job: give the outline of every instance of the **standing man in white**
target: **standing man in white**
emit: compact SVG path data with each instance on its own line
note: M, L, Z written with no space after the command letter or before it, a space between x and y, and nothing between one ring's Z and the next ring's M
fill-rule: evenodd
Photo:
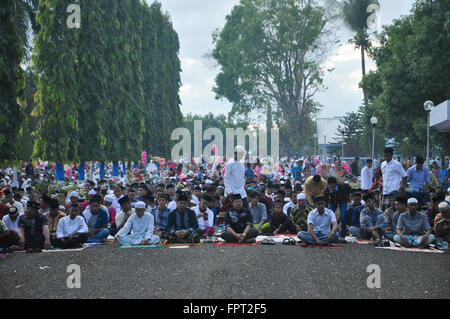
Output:
M383 203L386 209L389 205L389 198L399 196L400 187L405 187L406 185L407 174L400 162L393 159L393 149L389 147L384 149L384 160L381 165L383 192Z
M372 159L367 159L366 161L366 165L361 171L361 188L364 194L368 193L373 184L373 176L372 163L373 165Z
M248 209L248 204L247 195L245 189L245 166L243 162L241 162L245 155L245 150L242 146L238 145L235 149L234 155L234 159L232 159L226 164L224 180L225 186L225 197L234 194L240 194L242 198L244 206Z

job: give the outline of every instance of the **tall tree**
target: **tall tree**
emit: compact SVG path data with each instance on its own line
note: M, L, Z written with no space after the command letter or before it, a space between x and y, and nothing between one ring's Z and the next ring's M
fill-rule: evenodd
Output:
M108 38L107 34L109 26L105 25L105 15L110 14L111 1L105 0L85 0L80 3L81 12L88 13L83 15L82 24L80 31L79 43L77 47L77 62L76 69L79 99L78 114L79 140L79 156L81 161L87 161L94 160L103 161L107 159L105 151L105 147L107 143L106 133L107 127L105 119L108 113L108 101L107 82L110 77L106 57L107 53L108 55L106 42Z
M340 122L337 128L337 132L334 138L335 140L341 142L343 137L345 143L350 144L358 143L359 138L362 132L363 128L361 121L361 117L362 117L361 113L357 112L348 112Z
M343 20L348 29L355 33L354 37L350 40L361 53L362 76L366 76L365 55L371 47L371 43L369 39L368 28L368 20L372 12L368 11L370 5L379 5L378 0L344 0L342 4L342 10ZM367 105L367 99L363 88L363 90L365 105Z
M66 10L73 0L49 0L39 2L39 10L36 19L41 28L35 39L35 46L34 65L39 76L37 92L37 100L38 104L35 110L35 114L41 117L37 130L38 137L35 143L34 157L59 163L64 163L78 160L78 147L79 143L78 126L78 107L79 103L75 69L75 65L77 57L76 47L78 42L79 34L79 29L69 29L66 23L67 15Z
M319 104L313 100L314 95L322 88L324 71L320 65L326 56L325 51L329 42L324 41L329 20L326 10L311 0L241 0L240 4L235 6L226 20L225 28L213 34L214 49L212 55L220 67L220 72L216 78L216 85L213 90L216 94L216 98L227 98L233 105L231 115L248 114L252 111L265 111L269 102L272 107L274 119L279 126L281 142L287 149L297 149L312 130L312 118L318 110Z
M16 24L18 11L16 0L5 0L0 3L0 37L2 44L0 47L0 105L1 109L0 114L0 146L1 152L0 161L7 160L17 160L20 155L20 148L18 144L18 137L23 117L22 109L16 98L21 95L24 87L24 73L20 66L24 55L24 51L22 46L23 34L21 35Z
M397 146L408 145L404 148L411 155L425 154L427 121L423 105L425 101L432 100L436 105L448 99L450 95L450 78L442 75L443 70L448 70L450 66L450 52L447 47L450 42L450 2L443 0L417 0L410 15L395 21L391 26L385 26L383 32L379 38L381 46L373 49L373 56L377 65L377 71L369 73L362 83L373 106L367 116L376 116L379 121L378 127L384 131L387 137L392 139ZM440 133L431 129L431 144L439 147L444 153L450 151L450 133Z

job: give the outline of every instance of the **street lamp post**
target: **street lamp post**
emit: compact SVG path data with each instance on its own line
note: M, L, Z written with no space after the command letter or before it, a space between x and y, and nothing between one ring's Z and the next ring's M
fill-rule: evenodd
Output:
M375 136L375 127L378 121L376 117L372 117L370 120L371 123L373 127L373 131L372 146L372 155L371 157L373 161L374 159L374 152Z
M324 157L328 156L327 155L327 150L326 137L327 137L325 133L324 135Z
M316 153L316 148L317 138L318 136L316 132L313 136L314 138L314 156L318 155Z
M342 134L342 153L341 151L342 155L341 153L342 157L342 161L344 158L344 134Z
M426 158L426 165L428 168L429 164L429 152L430 126L430 113L434 106L434 103L431 101L426 101L424 104L424 108L427 113L427 139Z

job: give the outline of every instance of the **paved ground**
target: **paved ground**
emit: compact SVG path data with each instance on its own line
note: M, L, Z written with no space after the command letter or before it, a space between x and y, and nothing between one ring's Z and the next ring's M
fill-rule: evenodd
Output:
M137 249L120 249L116 246L100 246L88 248L81 252L75 252L7 255L5 259L0 259L0 298L204 298L239 298L250 299L273 298L450 298L449 253L441 254L390 251L365 245L345 244L343 250L316 249L282 245L270 246L261 245L254 247L231 246L217 247L205 243L202 247L191 247L187 249L159 248ZM81 268L81 289L68 289L66 283L68 277L67 268L71 264L78 264ZM381 269L381 289L368 289L366 282L369 275L366 268L371 264L378 264Z

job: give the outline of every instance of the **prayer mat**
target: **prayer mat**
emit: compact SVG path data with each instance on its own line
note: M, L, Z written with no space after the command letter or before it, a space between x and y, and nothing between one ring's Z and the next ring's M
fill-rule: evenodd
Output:
M340 250L344 248L342 247L338 246L334 244L330 244L329 246L322 246L309 244L302 242L296 244L301 247L316 248L329 249L336 250Z
M294 239L295 241L299 242L300 240L297 235L293 236L270 236L260 235L256 237L256 241L261 241L267 238L269 239L273 239L276 243L282 243L286 238L290 237Z
M125 249L138 248L156 248L163 247L163 245L138 245L134 246L120 246L121 249Z
M162 246L166 247L172 247L189 246L200 246L202 245L201 241L200 243L181 243L165 244Z
M297 237L298 239L298 234L288 234L274 233L274 236L282 236L293 237Z
M393 250L400 251L418 252L433 253L443 253L443 251L437 249L432 247L424 249L413 247L412 248L402 247L400 244L396 243L390 242L391 246L389 247L374 247L376 248Z
M370 244L373 242L370 240L365 240L357 239L355 242L359 244Z
M58 252L74 252L81 251L87 248L87 247L82 246L84 247L80 248L65 249L59 248L53 248L49 250L43 250L41 251L45 253Z
M103 243L85 243L84 242L83 247L91 247L101 245L105 245L104 241Z
M257 241L256 243L232 243L220 242L213 245L215 246L255 246L261 244L261 241Z

